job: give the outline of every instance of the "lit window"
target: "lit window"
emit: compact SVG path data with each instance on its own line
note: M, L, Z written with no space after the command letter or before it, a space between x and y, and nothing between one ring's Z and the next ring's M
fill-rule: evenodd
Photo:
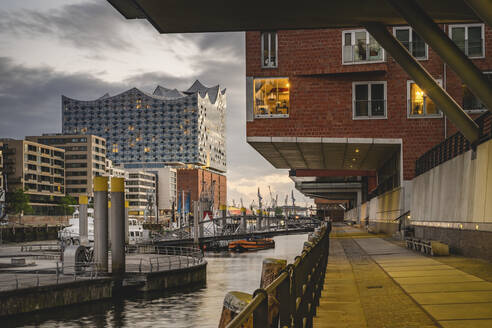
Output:
M150 148L149 147L145 147L144 150L144 152L148 153L149 151L150 153Z
M484 57L484 24L461 24L459 25L450 25L449 30L450 37L455 43L467 56L472 57Z
M262 67L267 68L273 68L277 67L277 32L262 32L261 35L262 62Z
M135 130L134 129L134 126L130 125L129 127L128 125L128 130L131 131Z
M467 86L463 84L462 86L463 90L463 96L462 103L463 109L470 111L481 112L486 111L487 109L486 105L481 102L468 88ZM492 84L492 72L484 72L483 74L489 79L491 84Z
M387 115L386 110L386 81L378 81L376 82L357 82L353 83L353 90L352 94L353 102L353 118L356 119L381 118L386 118Z
M351 31L343 31L343 46L342 50L343 54L343 63L347 64L369 62L380 62L384 60L384 50L368 32L364 30L353 30Z
M114 153L118 153L118 144L113 144L112 147L112 152Z
M414 81L408 81L407 84L408 113L408 117L427 117L431 116L437 117L441 117L441 113L434 103ZM441 84L441 80L437 80L438 83Z
M290 92L290 86L288 78L271 78L263 79L259 78L254 80L254 109L255 117L288 117L290 104L289 96Z
M402 43L415 58L420 59L427 59L428 47L421 37L410 27L394 27L394 34L397 39Z

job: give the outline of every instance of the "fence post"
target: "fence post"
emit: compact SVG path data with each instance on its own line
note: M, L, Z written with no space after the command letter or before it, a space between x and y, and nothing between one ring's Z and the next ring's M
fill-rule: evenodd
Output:
M253 328L263 328L268 327L268 296L265 290L260 288L260 289L255 290L253 294L253 298L260 294L264 294L264 298L257 308L254 310L253 315Z
M287 273L288 277L279 285L277 295L279 302L279 327L291 327L292 323L292 319L291 315L290 306L292 297L291 292L291 283L292 265L290 264L282 271Z

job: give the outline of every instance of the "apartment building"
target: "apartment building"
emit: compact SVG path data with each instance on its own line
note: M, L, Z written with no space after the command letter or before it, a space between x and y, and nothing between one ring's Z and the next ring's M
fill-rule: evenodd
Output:
M156 178L156 205L158 209L159 218L171 218L173 212L176 208L177 186L177 169L168 165L168 163L161 163L157 162L155 163L125 163L120 166L125 170L130 172L141 171L154 174Z
M45 134L42 136L32 136L26 137L26 139L48 145L56 146L65 150L66 186L66 193L76 198L81 195L93 196L93 178L96 176L101 176L106 174L106 139L94 135L84 134Z
M61 209L59 207L60 200L65 194L65 151L61 148L50 146L27 140L23 140L3 139L3 157L4 165L9 191L13 191L17 189L23 189L30 199L30 203L35 214L46 215L60 214Z
M457 130L423 91L385 51L365 29L355 27L332 29L290 30L246 32L247 142L276 168L291 169L290 175L299 190L307 195L339 200L350 199L352 205L364 202L374 193L378 194L405 185L410 188L415 172L415 161L423 153ZM484 106L411 27L405 26L387 27L395 36L459 104L474 118L485 110ZM485 55L492 51L492 29L481 23L441 25L443 29L485 75L492 77L492 57Z
M128 210L128 215L142 219L146 218L151 221L155 219L157 210L155 202L156 196L156 175L153 173L137 170L128 170L128 177L125 181L126 195L125 195L129 205Z

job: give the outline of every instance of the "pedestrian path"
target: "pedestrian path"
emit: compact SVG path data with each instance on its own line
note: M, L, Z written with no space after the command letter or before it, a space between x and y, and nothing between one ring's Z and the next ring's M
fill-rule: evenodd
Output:
M322 295L316 318L313 325L315 328L320 327L367 327L362 307L360 303L360 298L357 286L351 265L340 243L333 240L330 244L330 252Z
M357 243L392 279L444 328L470 327L471 328L492 327L492 283L437 261L433 259L405 249L381 239L357 239Z
M492 327L492 283L416 252L406 249L380 238L365 238L360 231L356 233L354 228L334 227L335 234L341 236L344 231L355 238L335 238L331 240L330 253L324 288L313 327L406 327L416 327L473 328Z

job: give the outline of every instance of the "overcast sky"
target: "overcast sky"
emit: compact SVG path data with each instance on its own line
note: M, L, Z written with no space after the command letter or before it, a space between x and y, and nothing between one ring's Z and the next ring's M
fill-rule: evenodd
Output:
M255 199L258 185L265 200L269 200L268 185L279 195L279 201L282 205L285 197L294 187L287 171L275 169L245 142L245 62L244 33L218 33L161 35L145 20L126 20L105 1L75 0L2 0L0 4L0 137L22 138L26 135L61 132L61 95L84 100L92 100L108 92L112 95L134 87L150 92L159 84L171 88L186 89L197 79L209 86L219 84L227 89L227 130L228 202L243 200L246 207ZM303 205L308 200L296 192L296 200Z

